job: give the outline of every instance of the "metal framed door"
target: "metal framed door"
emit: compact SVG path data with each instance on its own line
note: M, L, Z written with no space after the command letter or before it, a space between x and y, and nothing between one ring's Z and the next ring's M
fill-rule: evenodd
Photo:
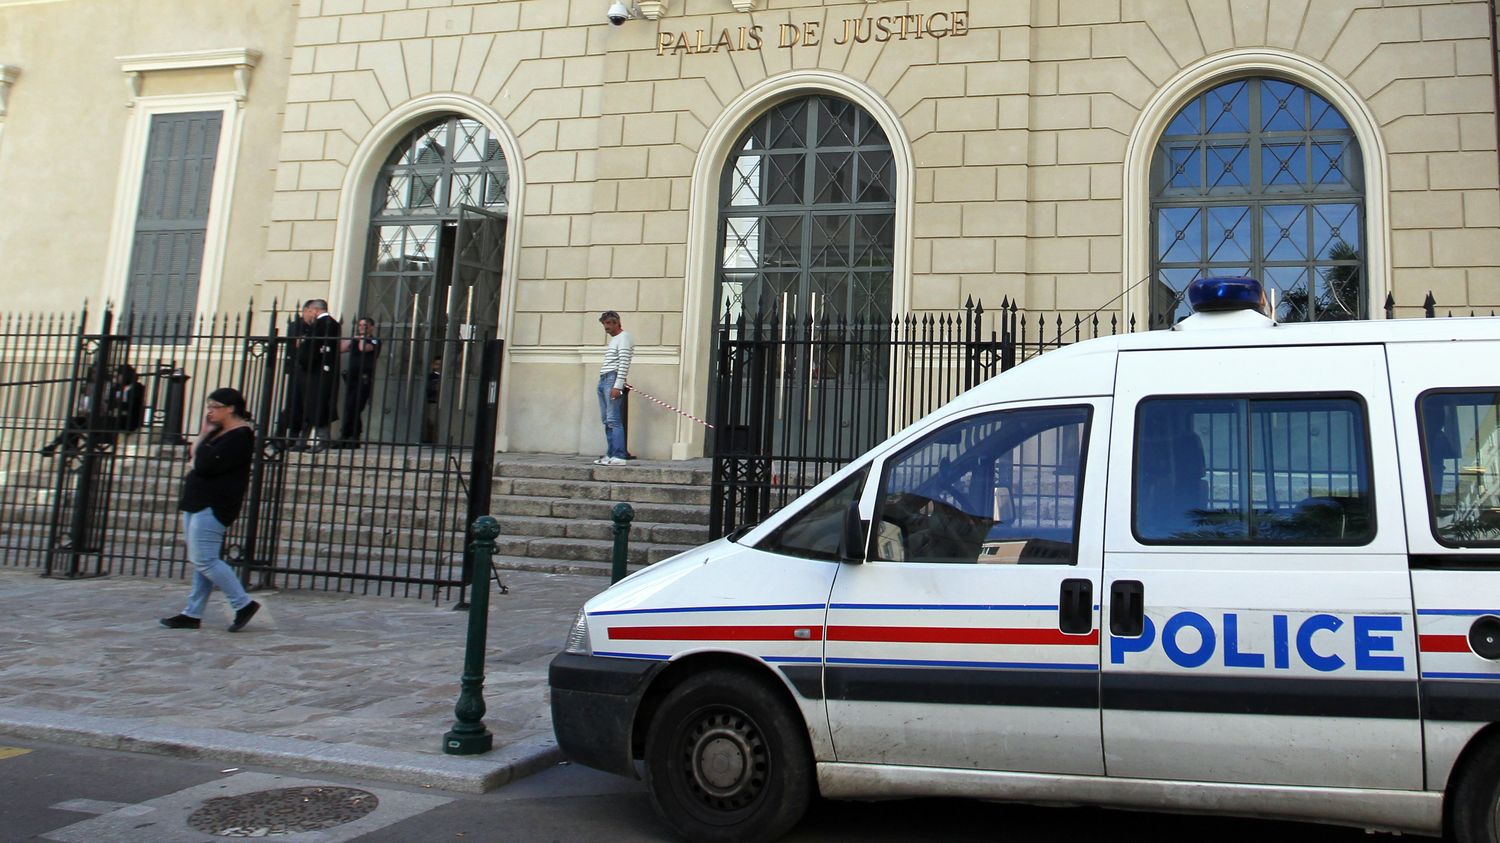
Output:
M452 353L444 353L444 363L439 391L438 418L439 441L446 441L449 432L472 429L477 408L473 400L480 376L480 362L469 350L479 347L469 341L494 338L498 333L501 277L506 219L503 214L468 205L460 205L451 259L451 279L447 287L445 330L442 338Z

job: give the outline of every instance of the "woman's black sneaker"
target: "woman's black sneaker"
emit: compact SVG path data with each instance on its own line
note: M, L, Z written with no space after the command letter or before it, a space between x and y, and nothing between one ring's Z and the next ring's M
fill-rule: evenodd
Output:
M260 603L253 601L242 608L236 611L234 621L228 628L228 632L236 632L240 631L245 627L260 608Z
M172 617L162 619L158 622L164 627L172 629L198 629L201 624L200 619L191 617L184 614L179 614Z

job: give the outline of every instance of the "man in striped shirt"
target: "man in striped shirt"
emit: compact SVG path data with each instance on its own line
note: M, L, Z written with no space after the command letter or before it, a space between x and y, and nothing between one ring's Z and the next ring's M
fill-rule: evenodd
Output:
M609 310L602 313L599 320L609 338L601 367L597 391L602 424L606 433L607 454L593 462L600 465L625 465L627 456L624 428L621 417L621 406L634 349L630 335L622 329L619 313Z

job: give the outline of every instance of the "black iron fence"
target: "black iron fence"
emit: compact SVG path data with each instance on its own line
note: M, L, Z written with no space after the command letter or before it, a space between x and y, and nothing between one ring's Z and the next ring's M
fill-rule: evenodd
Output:
M971 300L958 311L903 315L881 324L856 324L834 319L785 318L772 303L756 314L726 314L716 327L714 390L711 401L713 476L710 528L715 537L760 521L871 447L983 381L1049 350L1086 339L1154 328L1104 312L1031 312L1006 298L994 312ZM1440 315L1431 292L1420 307L1399 308L1389 295L1384 306L1386 318Z
M83 578L112 572L178 578L189 572L177 510L180 482L188 470L187 443L200 429L205 399L218 386L240 389L257 421L251 482L240 517L228 533L225 556L252 587L295 587L446 599L467 584L465 526L488 510L501 344L477 329L440 323L390 326L372 342L352 336L352 324L332 336L312 337L274 311L251 310L208 320L124 320L107 311L93 325L90 315L0 318L0 558L6 564L34 567L51 576Z

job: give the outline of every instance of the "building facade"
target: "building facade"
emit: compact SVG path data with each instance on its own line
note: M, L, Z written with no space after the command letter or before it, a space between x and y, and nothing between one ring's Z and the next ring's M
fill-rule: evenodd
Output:
M782 316L878 321L912 311L954 310L970 298L1071 315L1098 311L1155 325L1179 317L1184 286L1202 274L1251 274L1264 279L1284 320L1384 317L1388 297L1409 316L1428 294L1454 312L1500 307L1500 172L1494 3L1330 0L959 0L845 3L798 0L638 0L620 25L606 21L607 0L266 0L221 5L167 0L0 0L0 257L7 300L20 309L61 309L104 297L148 313L203 312L324 295L339 316L375 315L386 330L492 331L506 340L499 444L509 450L598 453L602 445L592 389L603 344L598 311L619 310L638 347L631 382L690 414L706 415L716 321L774 304ZM705 429L689 418L636 401L629 444L639 456L685 458L703 454Z

